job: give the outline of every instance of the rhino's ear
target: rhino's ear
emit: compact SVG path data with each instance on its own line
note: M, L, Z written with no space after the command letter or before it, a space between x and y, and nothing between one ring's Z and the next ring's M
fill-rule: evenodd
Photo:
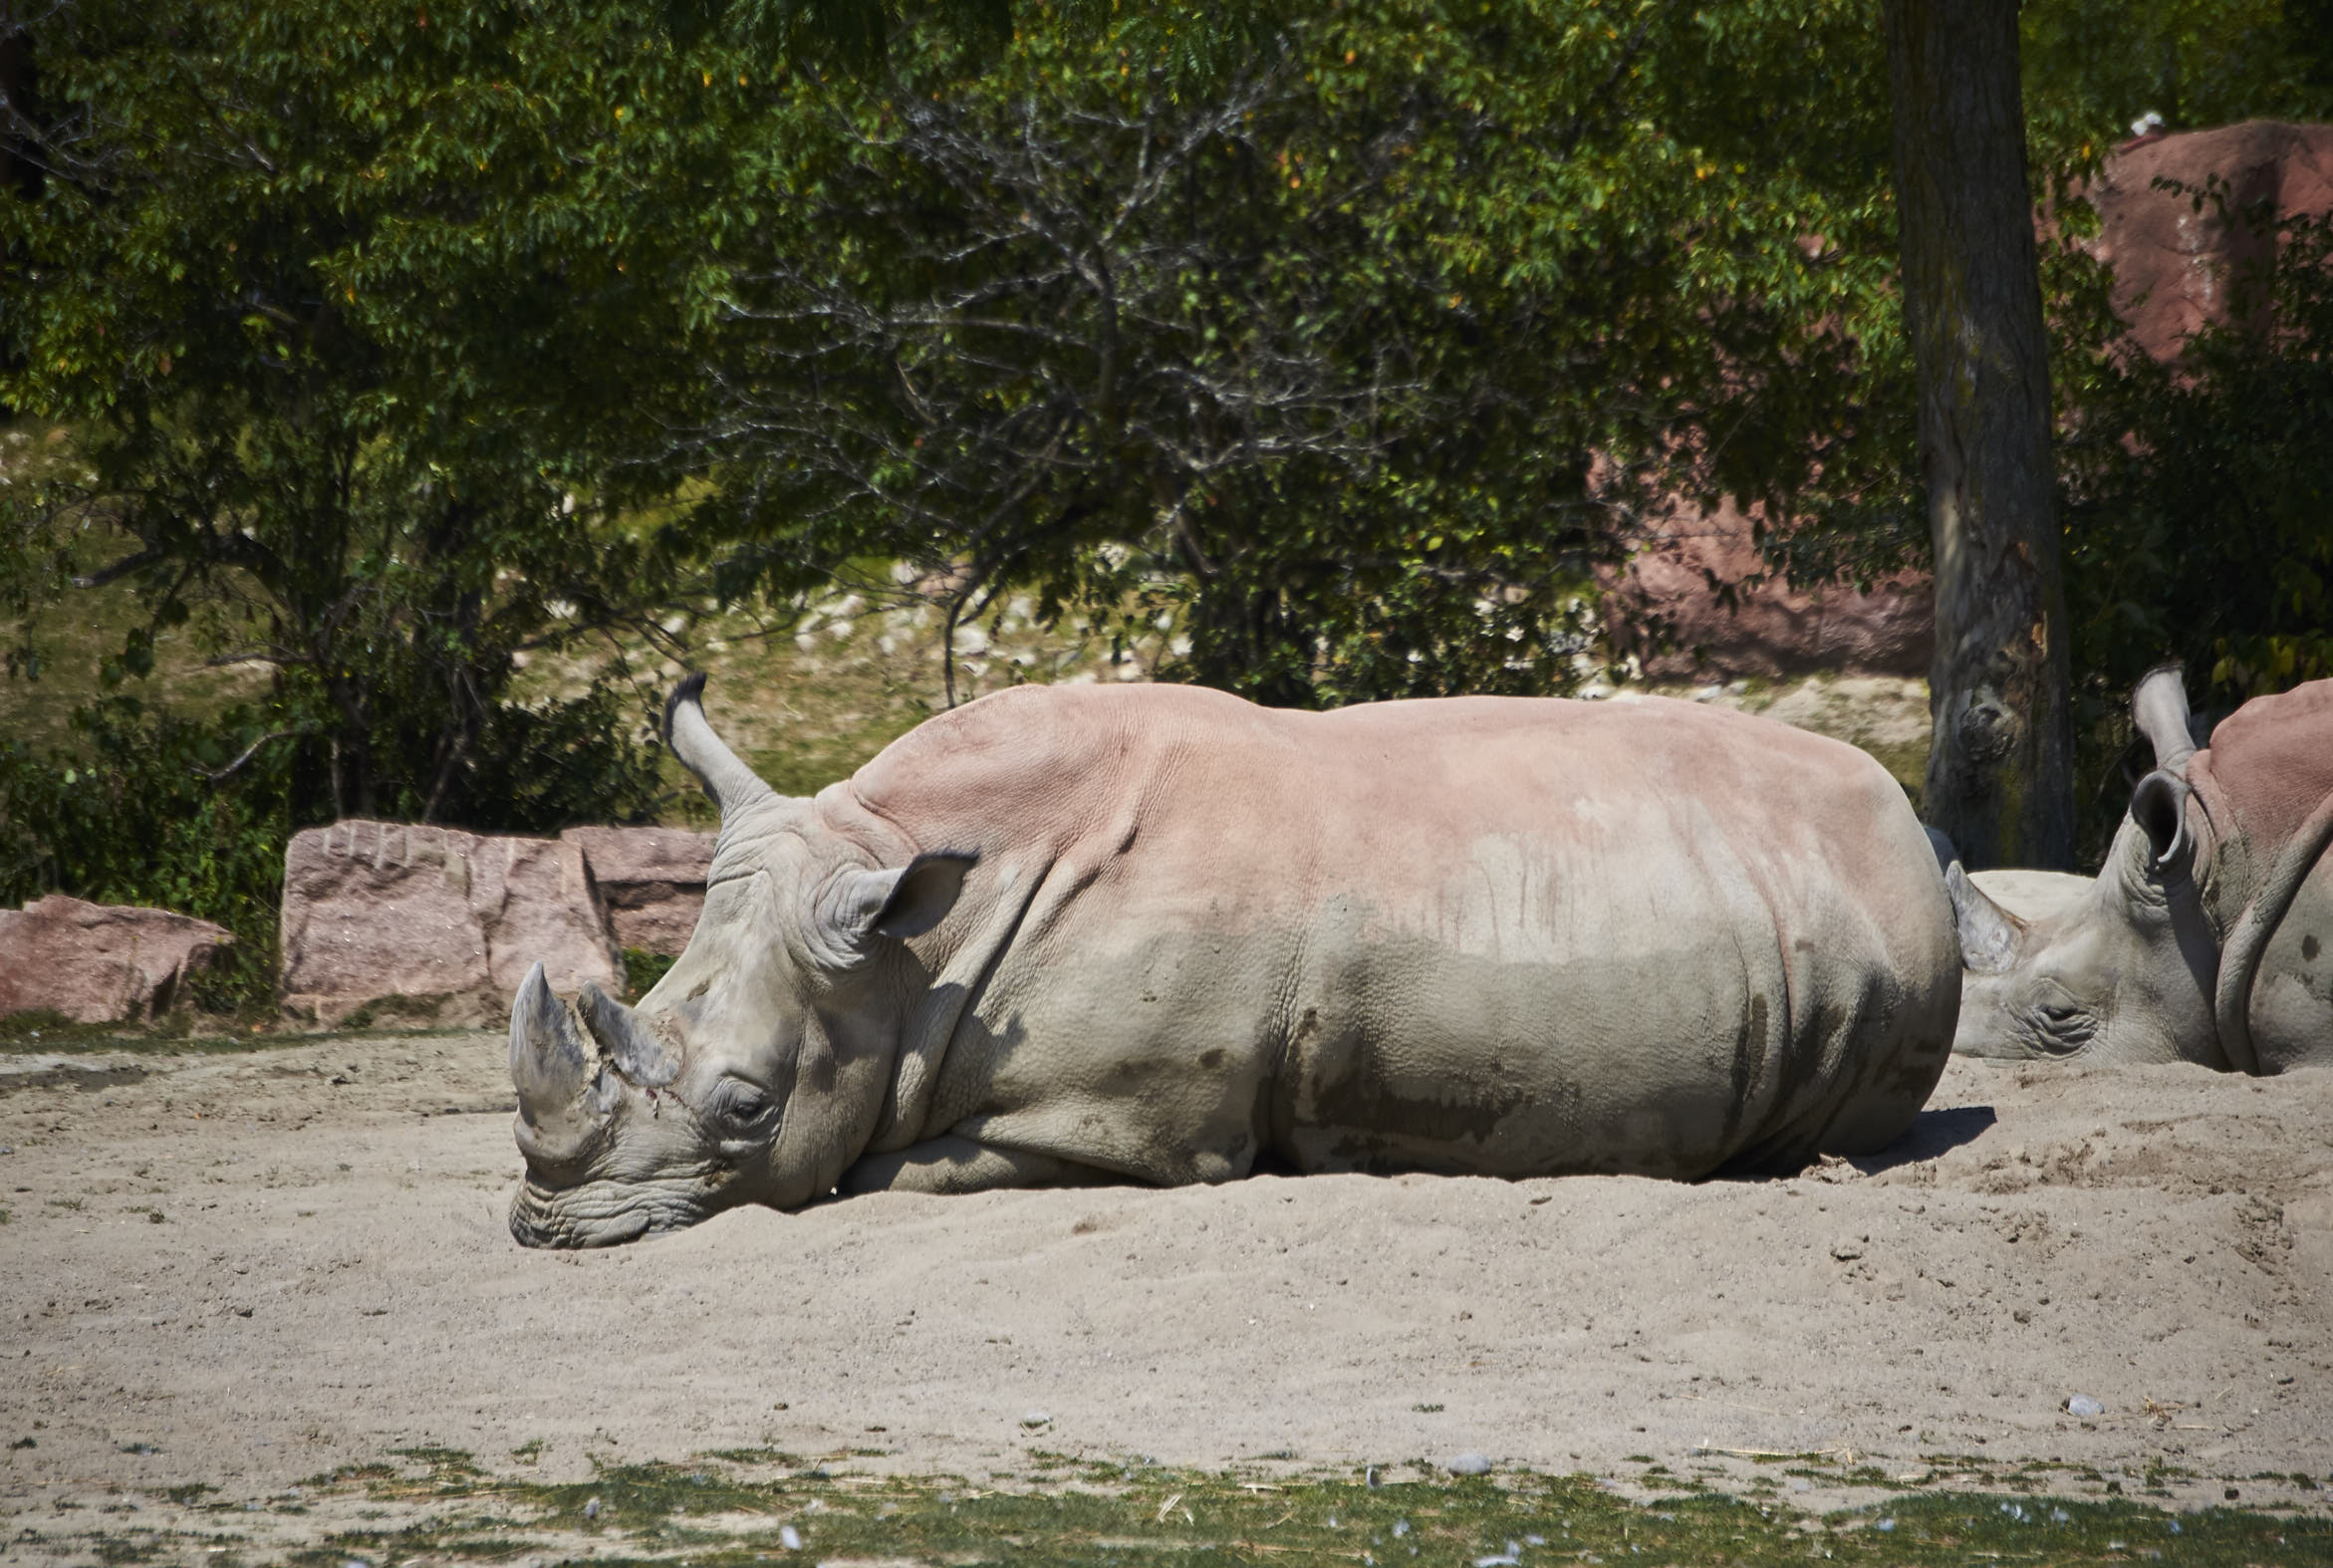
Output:
M960 893L963 879L977 862L977 853L942 851L917 854L905 868L845 871L829 881L815 900L808 939L816 956L837 967L848 967L869 957L878 938L909 938L929 931L950 912Z
M2186 807L2192 788L2183 776L2160 767L2143 778L2134 789L2129 814L2147 836L2151 849L2151 867L2161 873L2185 865L2196 847L2187 826Z

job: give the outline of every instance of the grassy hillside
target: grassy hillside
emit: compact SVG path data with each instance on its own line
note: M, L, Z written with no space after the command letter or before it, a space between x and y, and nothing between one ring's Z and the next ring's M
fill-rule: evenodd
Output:
M927 604L875 605L864 594L841 592L801 609L713 616L681 631L690 644L689 666L708 672L707 713L730 741L778 790L806 795L848 773L946 702L938 615ZM1890 677L1814 676L1803 680L1659 687L1673 694L1756 712L1860 745L1916 790L1928 750L1926 685ZM987 623L958 633L955 673L958 701L1022 681L1146 679L1173 643L1172 627L1158 628L1114 658L1111 638L1074 619L1049 630L1032 623L1030 601L1016 598ZM39 681L0 677L0 731L39 745L69 746L71 709L99 692L98 662L138 619L133 595L120 586L74 592L39 619L38 635L49 664ZM154 674L120 687L152 703L206 714L256 692L268 678L263 665L217 665L197 635L180 628L159 636ZM679 664L632 646L600 656L624 661L648 714L682 671ZM576 694L589 684L597 659L540 659L521 684L524 694ZM702 820L702 802L670 765L665 820L676 824Z
M780 791L806 795L848 773L948 701L949 663L958 702L1013 683L1146 679L1181 647L1170 615L1140 624L1130 642L1121 627L1097 628L1078 616L1039 626L1029 597L1009 597L977 625L957 628L952 662L943 656L941 614L928 602L879 569L863 583L802 604L738 611L666 626L685 645L687 665L708 672L707 711L735 747ZM103 690L99 668L143 618L132 588L121 583L71 591L36 615L30 631L42 664L37 675L0 675L0 734L40 748L74 748L71 712ZM1815 678L1780 684L1757 681L1665 689L1705 701L1757 711L1861 745L1916 790L1927 753L1926 693L1922 682L1868 677ZM234 649L199 617L156 635L154 670L118 688L158 707L201 718L265 691L267 666L233 659ZM682 671L681 663L636 643L603 646L584 655L542 656L523 673L520 697L577 696L611 663L620 666L636 688L644 726ZM64 429L0 428L0 481L21 482L70 457ZM124 554L123 536L93 517L73 543L73 571L93 573ZM678 768L667 761L663 821L701 822L705 805ZM0 634L11 647L27 628L0 621Z

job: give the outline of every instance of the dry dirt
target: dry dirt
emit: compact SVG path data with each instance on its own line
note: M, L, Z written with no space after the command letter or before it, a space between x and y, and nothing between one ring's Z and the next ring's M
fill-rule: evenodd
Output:
M1624 1475L1647 1458L1711 1475L1768 1451L1842 1450L1914 1482L1970 1482L2039 1459L2065 1488L2162 1485L2181 1506L2216 1500L2240 1482L2245 1503L2323 1510L2333 1465L2333 1072L2256 1083L2189 1068L2043 1069L1955 1061L1910 1141L1886 1157L1784 1179L1680 1185L1641 1179L1259 1178L1222 1187L861 1197L793 1215L740 1210L677 1236L597 1254L526 1252L502 1218L518 1171L500 1038L467 1034L315 1038L247 1053L0 1056L0 1520L11 1561L51 1561L64 1526L130 1507L166 1517L168 1487L209 1483L216 1503L274 1498L307 1477L418 1445L470 1450L488 1467L575 1478L602 1464L748 1446L982 1478L1025 1474L1036 1450L1191 1465L1413 1463L1478 1449L1500 1463ZM2064 1409L2079 1394L2104 1406L2090 1421Z

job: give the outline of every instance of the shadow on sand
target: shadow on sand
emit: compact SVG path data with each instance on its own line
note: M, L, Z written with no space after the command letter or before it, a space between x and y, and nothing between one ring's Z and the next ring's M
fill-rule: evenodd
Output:
M1925 1110L1919 1114L1907 1135L1876 1155L1853 1158L1848 1162L1866 1175L1874 1175L1901 1166L1935 1159L1974 1140L1995 1125L1998 1118L1990 1105Z

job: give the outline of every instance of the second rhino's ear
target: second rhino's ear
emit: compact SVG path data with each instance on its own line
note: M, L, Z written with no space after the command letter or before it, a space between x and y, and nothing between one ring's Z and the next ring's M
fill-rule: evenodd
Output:
M846 968L867 960L881 938L908 938L928 932L950 912L960 893L963 879L977 862L976 853L943 851L918 854L903 868L843 871L827 882L815 898L807 935L814 956L836 968Z
M2196 847L2186 821L2186 806L2192 791L2188 782L2182 775L2159 768L2145 776L2134 789L2129 814L2149 839L2151 868L2164 874L2185 867Z

